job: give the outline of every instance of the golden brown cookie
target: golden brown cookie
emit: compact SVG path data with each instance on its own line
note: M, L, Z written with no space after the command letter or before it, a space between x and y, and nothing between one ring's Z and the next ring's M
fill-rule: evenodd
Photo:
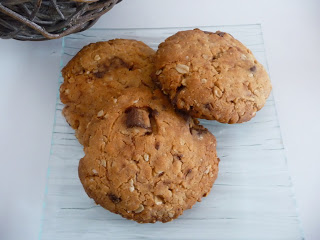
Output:
M196 29L192 30L179 32L170 37L160 44L156 56L155 61L157 81L164 92L168 94L173 104L179 109L186 111L194 117L209 119L214 119L223 123L240 123L250 120L264 105L270 93L272 87L267 73L263 66L257 61L250 50L237 40L227 33L221 32L211 33Z
M141 223L152 223L157 221L166 222L176 218L208 194L217 176L219 161L216 154L216 141L214 136L206 129L199 125L189 116L175 112L171 104L159 89L153 93L145 89L129 89L112 105L107 106L99 111L89 124L84 137L85 141L85 157L80 160L79 167L79 177L88 196L94 199L96 203L112 212Z
M142 42L134 40L118 39L103 42L93 43L85 47L66 65L62 71L64 82L60 88L60 97L65 106L63 113L71 127L76 130L76 135L80 143L82 143L82 137L86 129L86 127L92 116L96 114L98 109L102 109L102 107L111 102L117 101L117 97L121 95L121 90L132 87L146 87L152 89L154 86L150 76L153 71L154 51Z

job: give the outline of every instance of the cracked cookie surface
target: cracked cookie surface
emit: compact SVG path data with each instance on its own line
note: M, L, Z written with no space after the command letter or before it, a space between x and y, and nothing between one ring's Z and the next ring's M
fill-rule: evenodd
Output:
M250 50L237 40L230 35L219 31L214 33L210 32L205 32L198 29L179 32L168 38L164 42L160 44L155 59L155 74L157 78L157 82L164 93L169 95L171 101L177 108L187 112L194 117L212 120L216 120L223 123L239 123L249 121L264 105L271 91L271 83L267 73L263 66L257 61Z
M158 89L153 92L143 89L128 89L122 96L118 97L117 102L103 108L92 119L84 135L85 149L85 157L80 160L79 167L79 176L86 193L98 204L112 212L141 223L152 223L157 221L168 222L182 214L184 210L191 208L194 204L209 193L218 173L218 166L219 160L216 154L216 139L211 133L186 114L176 113L166 96Z
M106 104L113 103L121 95L123 90L132 87L144 87L152 89L154 85L151 79L151 75L154 67L154 51L149 47L140 41L123 39L117 39L104 42L92 43L85 47L74 56L72 60L63 68L62 73L64 81L60 88L60 97L65 106L63 110L63 114L72 128L76 130L76 135L80 143L83 143L82 138L87 126L93 115Z

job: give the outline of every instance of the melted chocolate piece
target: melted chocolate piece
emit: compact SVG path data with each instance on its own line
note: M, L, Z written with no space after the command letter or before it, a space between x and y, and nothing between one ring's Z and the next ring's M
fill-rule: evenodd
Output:
M150 119L149 116L149 112L143 109L142 109L135 107L130 107L126 112L127 114L126 125L128 128L139 127L146 129L150 129L151 127Z
M112 202L116 204L122 201L123 200L119 197L118 197L115 195L111 193L110 193L107 195Z
M160 146L160 144L161 143L157 142L155 144L155 149L158 150L159 150Z
M121 68L123 67L124 68L129 68L127 69L131 70L133 66L131 66L127 63L122 60L122 59L118 57L115 57L111 59L110 62L109 66L107 66L107 69L110 70Z
M104 71L100 71L102 72L98 71L100 72L94 73L95 78L96 77L99 78L103 78L103 76L104 76L106 72Z
M256 66L254 66L250 68L251 73L252 72L256 72Z
M221 37L223 37L225 34L225 32L221 32L219 31L215 33Z
M195 126L190 128L190 132L193 136L194 135L200 136L207 133L209 131L205 128L201 128L200 126Z
M210 103L206 103L204 106L205 108L210 110L211 112L212 108L212 105Z

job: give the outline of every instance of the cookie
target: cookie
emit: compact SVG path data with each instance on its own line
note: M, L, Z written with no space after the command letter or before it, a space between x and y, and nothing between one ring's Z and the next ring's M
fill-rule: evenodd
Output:
M187 115L175 112L169 101L158 88L154 93L143 89L138 90L130 89L125 94L119 97L117 102L102 109L98 113L91 121L84 136L85 145L84 149L85 155L79 162L79 177L84 188L89 197L104 208L125 218L134 220L140 223L153 223L157 221L166 222L176 218L208 194L218 174L218 165L219 161L216 154L216 139L208 130L201 126Z
M212 120L216 120L222 123L239 123L248 121L263 107L270 93L272 87L267 73L263 66L257 61L250 50L229 34L219 31L214 33L202 31L198 29L179 32L165 40L165 42L161 43L156 53L155 62L157 82L161 88L170 98L175 107L189 113L194 117Z
M103 42L93 43L85 47L73 57L73 59L63 68L62 73L64 81L60 88L60 97L65 106L63 110L63 114L72 128L76 129L76 135L80 143L82 143L82 137L90 120L102 107L111 102L117 101L117 97L121 95L121 90L133 87L139 87L154 88L154 84L151 79L151 75L154 70L154 51L142 42L134 40L118 39Z

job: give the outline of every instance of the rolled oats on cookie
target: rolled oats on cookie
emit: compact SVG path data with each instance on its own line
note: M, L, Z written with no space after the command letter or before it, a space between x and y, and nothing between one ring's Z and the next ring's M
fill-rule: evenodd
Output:
M227 33L218 31L214 33L202 31L198 29L178 32L161 43L156 53L155 62L156 81L160 87L170 98L175 107L188 113L194 117L212 120L216 120L223 123L239 123L249 121L264 105L270 93L272 87L268 74L262 65L256 60L251 51L240 42Z
M79 162L79 176L82 184L89 197L93 198L96 203L112 212L141 223L152 223L157 221L166 222L176 218L202 198L208 195L214 182L217 177L219 160L216 153L216 139L211 133L186 114L177 113L169 101L159 89L153 92L141 89L130 89L118 98L117 105L107 105L103 111L108 113L108 118L93 117L84 135L85 155Z
M64 81L60 88L60 97L65 106L63 113L71 127L76 130L76 135L80 143L82 143L82 137L91 118L95 115L108 103L115 103L123 90L132 87L144 87L153 89L154 85L151 79L154 66L154 51L149 47L140 41L123 39L117 39L104 42L92 43L80 50L67 65L63 68L62 73Z

